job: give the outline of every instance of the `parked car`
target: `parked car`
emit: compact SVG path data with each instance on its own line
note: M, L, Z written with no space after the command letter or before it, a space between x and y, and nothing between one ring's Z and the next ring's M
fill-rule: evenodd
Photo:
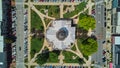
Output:
M106 57L104 56L102 59L103 63L104 62L106 61Z
M107 54L106 53L105 49L104 51L103 49L103 55Z
M52 68L54 66L50 65L49 68Z
M74 2L74 0L71 0L71 2Z

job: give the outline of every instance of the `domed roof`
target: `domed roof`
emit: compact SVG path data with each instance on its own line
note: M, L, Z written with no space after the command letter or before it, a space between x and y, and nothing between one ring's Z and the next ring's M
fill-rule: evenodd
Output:
M56 36L59 40L63 41L68 35L68 30L64 27L63 27L60 29L59 30L56 34Z

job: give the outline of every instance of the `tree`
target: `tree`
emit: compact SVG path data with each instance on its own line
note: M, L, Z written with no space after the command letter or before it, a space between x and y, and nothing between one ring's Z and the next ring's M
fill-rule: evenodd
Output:
M79 19L80 19L78 23L78 27L81 27L87 30L89 30L89 28L94 29L95 27L95 19L91 16L84 14L80 14Z
M17 38L15 37L17 36L12 35L8 35L5 39L5 43L9 44L15 42Z
M78 42L79 46L78 46L81 52L86 56L88 56L92 54L97 51L98 45L97 46L97 41L92 38L87 38L86 40L82 41L79 39Z
M83 59L81 58L78 59L79 64L81 64L85 63Z
M45 53L43 53L38 55L37 58L36 62L40 65L41 65L47 62L47 61L49 57L49 52Z

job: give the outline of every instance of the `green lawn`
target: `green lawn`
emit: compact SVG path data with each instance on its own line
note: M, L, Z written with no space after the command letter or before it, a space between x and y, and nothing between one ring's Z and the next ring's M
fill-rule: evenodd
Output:
M51 5L52 6L45 5L41 6L43 5L39 6L37 5L35 6L41 13L45 14L44 10L48 10L48 16L55 17L55 18L59 18L60 16L60 11L59 6L55 6Z
M76 57L76 55L70 52L64 51L63 50L63 54L65 57L64 62L67 63L77 63L81 64L85 63L83 59L82 59L77 56L77 58L75 59L71 58L74 56Z
M49 57L47 63L58 63L59 61L58 56L60 55L57 55L57 54L53 52L49 52Z
M75 6L75 10L71 12L68 12L64 14L64 18L69 18L77 14L85 8L87 3L85 2L80 3L79 5Z
M41 20L39 16L32 10L31 11L31 30L33 28L44 31L43 29L43 25ZM30 54L31 52L31 57L33 57L35 53L39 52L39 51L41 48L43 44L43 39L36 38L32 37L31 42L31 50Z
M56 18L60 18L60 11L59 6L48 6L49 10L48 8L48 16L55 17Z
M39 52L43 45L44 40L43 39L33 38L31 40L31 50L30 54L31 52L31 57L34 57L34 54L38 52Z
M43 25L41 20L39 16L32 10L31 11L31 28L33 28L43 30Z

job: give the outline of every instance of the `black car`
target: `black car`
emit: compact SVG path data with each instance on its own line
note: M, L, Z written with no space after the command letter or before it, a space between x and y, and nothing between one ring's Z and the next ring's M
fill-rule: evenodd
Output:
M103 57L102 60L104 63L106 61L106 57Z

